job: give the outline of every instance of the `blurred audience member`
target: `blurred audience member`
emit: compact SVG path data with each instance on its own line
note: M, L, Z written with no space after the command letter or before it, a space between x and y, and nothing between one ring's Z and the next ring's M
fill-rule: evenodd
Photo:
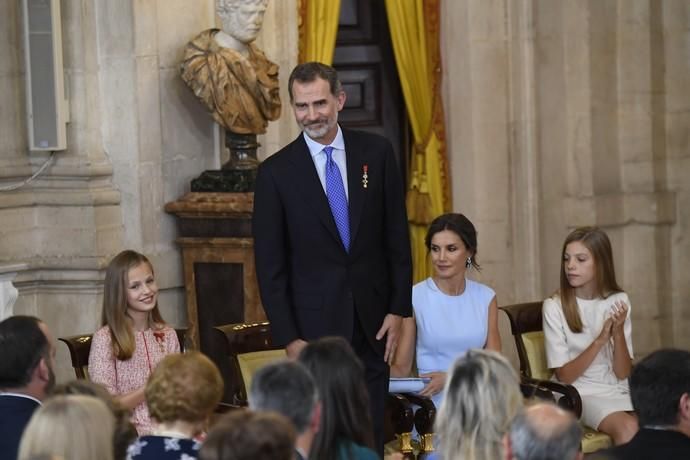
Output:
M369 397L365 380L364 366L345 339L341 337L326 337L308 343L302 350L298 359L309 371L315 380L322 403L321 426L312 445L309 458L313 460L333 459L338 460L360 460L379 459L378 455L372 450L372 425L369 408Z
M523 401L517 374L506 358L494 351L478 349L469 351L455 362L450 370L445 389L444 398L436 420L436 432L439 438L440 448L437 455L431 458L447 460L492 460L503 458L502 438L509 430L510 424L522 405Z
M106 403L112 412L115 418L114 447L114 460L124 460L127 452L127 448L137 437L137 432L135 427L130 420L131 416L131 412L123 407L102 385L86 380L73 380L66 383L55 386L50 396L67 395L83 395L94 396Z
M315 382L307 369L300 363L288 361L282 361L262 367L253 377L249 394L249 407L254 410L265 411L275 411L287 417L293 424L297 432L295 447L297 460L304 460L308 458L312 444L320 425L321 409Z
M54 371L55 353L54 341L46 325L37 318L28 316L13 316L0 322L0 459L15 460L22 434L32 415L55 383Z
M199 460L294 460L295 430L289 420L284 416L274 412L252 412L245 410L231 412L223 416L211 429L201 449L199 456Z
M47 400L44 405L35 412L24 433L20 444L18 460L27 460L39 455L53 455L69 460L113 460L113 440L115 421L111 411L103 401L92 396L80 395L55 396Z
M580 446L583 431L578 421L573 414L566 411L552 403L540 402L532 405L519 412L510 427L510 431L504 438L505 460L581 460L583 456Z
M630 378L631 399L641 428L629 443L604 451L603 454L608 458L625 460L630 459L642 460L653 459L690 459L690 352L676 349L662 349L650 354L634 366Z
M179 459L192 460L197 458L200 445L194 438L205 430L209 420L221 398L223 390L223 380L216 366L204 355L198 352L191 352L184 354L175 354L166 356L155 369L145 388L146 401L154 424L153 434L141 437L128 448L128 460Z

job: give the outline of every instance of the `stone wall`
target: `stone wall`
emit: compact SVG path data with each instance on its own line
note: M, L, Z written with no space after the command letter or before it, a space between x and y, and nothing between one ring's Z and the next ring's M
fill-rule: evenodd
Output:
M174 219L163 211L164 204L188 192L190 180L206 169L218 168L221 160L220 131L179 77L178 67L183 45L201 31L216 25L213 0L61 0L66 92L70 102L67 151L57 152L54 161L39 179L14 192L0 192L0 262L25 264L13 282L20 292L13 312L36 315L44 319L57 337L96 330L100 322L103 269L112 256L126 247L147 254L155 266L164 318L174 325L186 325L180 252L175 243L176 231ZM35 171L48 155L27 152L21 2L2 2L0 9L0 114L0 186L14 183ZM281 78L286 78L297 57L296 0L270 2L260 43L267 55L281 65ZM260 140L266 147L260 153L261 157L298 133L293 120L282 118ZM58 379L72 377L67 351L61 344L58 348Z
M478 276L496 289L500 304L543 298L557 288L561 242L571 228L588 223L603 226L612 237L619 280L632 299L634 345L639 355L665 344L690 348L690 338L684 333L690 325L690 180L690 3L682 0L459 0L442 2L444 95L455 210L466 213L479 227L480 260L485 268ZM57 336L93 331L99 324L104 264L122 248L132 248L150 255L156 268L164 316L175 325L186 324L181 268L174 221L161 207L189 190L189 181L203 170L217 167L223 158L217 128L177 75L181 47L200 31L214 25L213 0L62 0L64 59L71 118L68 128L68 150L59 153L42 178L16 191L0 193L0 262L22 266L14 282L20 293L13 310L43 317ZM0 186L16 182L36 171L48 156L27 151L21 13L18 1L0 3ZM288 105L286 81L297 55L297 0L272 0L258 44L281 68L283 115L261 138L260 159L292 140L298 132ZM66 350L59 345L59 379L71 377ZM503 320L503 348L512 355L513 342Z
M685 1L614 0L578 1L526 0L469 0L443 3L443 38L444 82L455 209L467 214L479 227L479 252L485 266L480 278L496 288L500 305L545 298L558 287L561 243L569 231L579 225L597 225L606 229L612 240L619 284L630 294L633 316L633 341L638 356L661 346L690 347L686 331L690 314L689 181L681 179L689 174L690 94L690 4ZM504 322L502 329L504 347L510 354L514 343Z

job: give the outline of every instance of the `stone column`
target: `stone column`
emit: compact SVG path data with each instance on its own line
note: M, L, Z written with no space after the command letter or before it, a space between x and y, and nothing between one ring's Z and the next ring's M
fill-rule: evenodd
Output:
M18 297L18 291L12 283L17 274L17 272L26 269L26 264L0 264L0 321L14 315L14 311L13 306Z
M565 236L576 226L595 225L606 229L612 240L619 284L630 294L633 308L633 341L638 356L665 345L688 346L685 330L690 326L690 237L690 187L686 178L690 175L690 63L687 59L690 36L690 5L687 1L617 0L464 0L443 3L443 27L444 91L455 210L468 214L479 230L479 254L484 264L482 279L496 289L500 304L541 299L557 290L561 268L560 251Z

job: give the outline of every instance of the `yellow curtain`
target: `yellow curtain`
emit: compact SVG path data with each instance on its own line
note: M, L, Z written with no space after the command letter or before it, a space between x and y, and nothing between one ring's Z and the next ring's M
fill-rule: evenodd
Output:
M412 253L414 266L413 277L416 282L428 277L432 272L424 241L427 228L433 218L451 209L450 180L447 167L443 108L440 95L441 87L441 69L439 35L440 30L439 13L441 0L385 0L396 64L415 143L411 156L410 175L406 201L412 244Z
M299 63L316 61L331 65L335 46L340 9L340 0L299 0Z

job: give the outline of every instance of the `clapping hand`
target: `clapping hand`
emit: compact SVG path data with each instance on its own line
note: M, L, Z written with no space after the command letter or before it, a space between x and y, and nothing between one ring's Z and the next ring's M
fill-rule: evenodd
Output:
M611 314L609 318L612 322L611 329L611 334L615 336L623 333L623 326L626 319L629 308L625 302L618 300L612 305L611 310Z
M623 333L623 327L626 317L627 317L628 307L625 302L618 300L611 307L611 313L604 323L601 331L597 339L603 344L607 343L612 336L616 336Z

